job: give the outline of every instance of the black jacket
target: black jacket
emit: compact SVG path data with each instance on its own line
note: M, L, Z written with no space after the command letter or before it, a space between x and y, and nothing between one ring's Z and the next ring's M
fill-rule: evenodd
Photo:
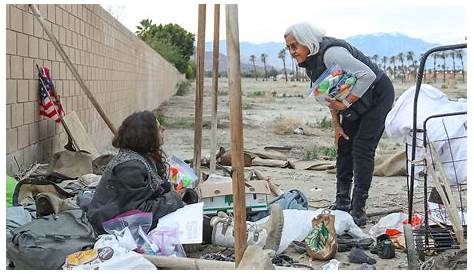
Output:
M102 226L102 223L116 216L129 210L136 209L147 212L153 212L153 219L152 228L156 227L159 218L167 214L175 211L183 206L180 195L174 191L163 192L161 187L158 191L152 190L147 169L143 163L137 160L131 160L119 164L112 168L111 172L107 172L102 176L88 210L87 215L96 232L100 234L105 233Z

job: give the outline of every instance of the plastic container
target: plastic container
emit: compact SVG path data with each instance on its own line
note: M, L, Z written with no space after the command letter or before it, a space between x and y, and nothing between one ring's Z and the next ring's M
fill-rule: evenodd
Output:
M323 104L326 104L326 98L334 99L340 101L347 97L355 84L357 82L357 78L351 73L342 69L337 65L333 65L328 68L312 83L311 87L307 91L306 95L310 97L315 97L317 101Z

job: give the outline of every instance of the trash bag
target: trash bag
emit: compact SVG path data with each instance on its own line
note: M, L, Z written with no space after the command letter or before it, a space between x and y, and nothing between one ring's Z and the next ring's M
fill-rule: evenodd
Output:
M335 216L330 214L332 213L328 210L323 210L323 212L314 218L312 222L313 229L310 233L305 239L306 249L308 256L313 259L322 260L328 260L334 258L337 251L337 237L334 225L335 220Z

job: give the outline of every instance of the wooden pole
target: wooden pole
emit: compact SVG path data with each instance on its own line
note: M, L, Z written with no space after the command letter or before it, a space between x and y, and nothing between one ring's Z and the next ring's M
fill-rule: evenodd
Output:
M202 130L203 97L203 83L204 73L205 43L205 35L206 13L206 4L199 4L198 13L198 29L197 52L197 63L196 84L195 107L195 117L194 140L194 149L193 168L198 178L197 183L199 183L201 178L200 172L201 158Z
M83 80L65 52L50 29L47 26L36 5L30 4L30 7L34 15L37 19L44 30L47 34L53 44L55 48L61 56L68 67L87 96L102 118L114 135L116 135L117 131L114 125L109 119L93 95L89 89L85 84Z
M230 96L230 113L231 135L231 147L233 196L235 244L235 260L237 266L242 259L247 243L245 196L243 138L242 114L241 109L241 86L240 63L239 29L238 26L238 9L236 4L225 4L226 20L226 33L227 53L228 77Z
M211 125L211 140L210 163L210 172L211 174L215 173L216 165L217 136L217 115L218 93L218 87L219 65L219 40L220 18L220 4L214 4L214 30L213 53L213 70L212 93L212 102Z

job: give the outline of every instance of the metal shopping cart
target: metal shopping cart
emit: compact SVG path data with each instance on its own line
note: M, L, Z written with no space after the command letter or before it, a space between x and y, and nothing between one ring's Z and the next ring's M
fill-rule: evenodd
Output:
M418 99L423 78L426 61L431 54L444 51L462 49L466 48L468 44L457 44L432 48L423 55L420 61L420 66L417 74L413 108L413 125L409 139L406 145L407 162L408 216L408 224L404 224L404 232L407 251L408 269L420 269L420 262L425 261L425 255L433 255L443 250L464 248L466 246L467 228L466 216L467 210L466 198L467 194L467 183L458 178L458 168L460 164L466 164L468 156L460 157L453 152L453 145L462 141L467 144L467 135L454 135L448 132L446 121L454 117L465 118L467 112L457 112L436 114L426 118L423 123L423 128L417 128L417 121ZM412 226L414 221L414 204L415 182L423 184L422 200L423 204L423 222L418 226ZM446 134L442 138L434 139L429 137L429 128L431 123L437 123ZM440 159L437 149L442 142L445 155L450 155L449 159ZM451 184L447 183L446 169L450 169L450 179ZM427 193L431 184L431 194Z

